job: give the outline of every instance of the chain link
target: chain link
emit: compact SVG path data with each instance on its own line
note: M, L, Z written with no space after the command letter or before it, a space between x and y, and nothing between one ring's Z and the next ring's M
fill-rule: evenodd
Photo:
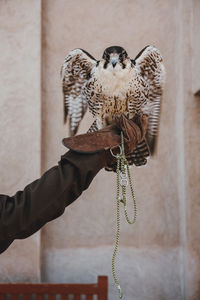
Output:
M137 212L136 200L135 198L134 189L130 173L129 165L124 152L124 145L123 132L121 132L121 142L120 153L115 156L117 160L116 181L116 193L117 215L117 228L116 232L115 245L112 258L112 273L115 284L118 290L120 299L124 296L123 295L116 273L115 268L115 263L117 252L118 252L120 236L120 203L123 203L124 209L124 213L126 221L130 224L134 224L136 222ZM132 222L129 217L127 212L126 199L126 191L128 184L130 185L130 189L133 202L134 214ZM121 188L121 197L120 194L120 186Z

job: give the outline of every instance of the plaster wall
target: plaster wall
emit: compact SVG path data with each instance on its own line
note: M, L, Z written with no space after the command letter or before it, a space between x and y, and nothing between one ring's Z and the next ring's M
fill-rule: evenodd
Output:
M41 33L40 22L41 5L39 0L31 1L22 0L8 1L2 0L0 3L0 135L1 139L0 156L0 192L3 194L13 195L16 191L22 189L29 183L40 176L40 144L41 130L40 113L41 109L40 102L40 37ZM40 281L40 234L37 233L26 240L18 241L14 241L7 251L0 256L0 282L25 281Z
M132 227L122 224L119 273L121 285L125 287L127 299L188 299L198 299L199 262L198 257L199 251L192 253L189 249L187 232L193 223L188 217L187 208L191 205L198 206L199 189L191 189L186 180L192 180L192 161L190 153L191 123L198 111L199 104L193 95L192 88L195 84L191 77L193 66L198 70L198 62L190 62L191 44L196 54L200 46L197 38L192 44L193 27L198 28L198 3L190 1L176 1L176 9L174 9L174 1L89 1L70 1L66 2L61 0L56 3L52 1L43 1L43 75L43 110L44 116L43 137L43 147L45 154L42 160L44 169L52 165L55 160L59 158L58 151L61 139L66 133L66 128L62 126L62 106L55 108L55 102L62 97L58 66L62 64L63 59L69 50L78 47L85 49L97 58L101 57L103 50L110 45L122 45L133 58L146 44L154 44L162 51L167 71L165 92L163 101L158 148L156 156L148 162L146 167L132 169L139 211L138 222ZM46 226L42 231L42 279L49 281L77 281L77 277L86 282L95 281L96 276L102 272L110 276L110 292L109 299L117 299L110 272L111 268L111 260L115 231L115 179L113 175L102 170L94 180L89 189L74 203L70 206L62 217ZM199 126L197 120L194 127L195 150L193 154L198 152L198 143L196 139ZM79 132L85 132L92 122L90 118L84 120ZM194 165L196 181L199 177L198 164ZM53 119L51 112L57 110ZM52 271L58 267L56 274ZM194 226L199 222L196 218ZM65 150L61 147L61 153Z

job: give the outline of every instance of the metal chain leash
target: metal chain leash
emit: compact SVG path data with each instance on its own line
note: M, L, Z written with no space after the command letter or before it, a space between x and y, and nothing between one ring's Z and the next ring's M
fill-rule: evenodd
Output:
M124 296L123 295L116 273L115 268L115 263L117 252L118 252L120 235L120 203L123 203L124 209L124 213L126 220L129 224L133 224L136 222L137 212L136 202L135 197L133 185L131 178L129 166L128 162L125 156L124 147L124 143L123 132L121 132L121 140L120 153L116 155L113 154L112 150L110 150L112 155L117 159L116 182L116 192L117 214L117 229L116 234L115 245L113 254L112 259L112 273L115 284L118 290L120 299ZM133 202L134 214L132 222L129 217L127 212L126 199L126 190L129 183L130 186L131 194ZM120 186L121 188L121 197L120 194Z

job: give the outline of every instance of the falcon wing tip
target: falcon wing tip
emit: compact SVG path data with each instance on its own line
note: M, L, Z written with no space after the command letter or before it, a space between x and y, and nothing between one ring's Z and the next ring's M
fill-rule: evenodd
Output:
M150 140L148 136L146 136L146 140L149 148L150 154L152 156L154 156L156 154L157 146L157 140L158 140L157 136L153 136Z

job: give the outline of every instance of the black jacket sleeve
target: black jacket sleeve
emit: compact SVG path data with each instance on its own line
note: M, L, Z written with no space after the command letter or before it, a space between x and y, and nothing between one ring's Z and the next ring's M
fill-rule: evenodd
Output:
M39 179L26 186L23 191L18 191L14 196L10 197L6 195L0 195L0 253L6 250L15 239L22 239L31 235L37 231L46 223L62 215L66 207L79 197L84 190L87 189L93 178L104 165L103 156L101 153L89 154L80 154L70 151L62 156L58 165L49 170Z

